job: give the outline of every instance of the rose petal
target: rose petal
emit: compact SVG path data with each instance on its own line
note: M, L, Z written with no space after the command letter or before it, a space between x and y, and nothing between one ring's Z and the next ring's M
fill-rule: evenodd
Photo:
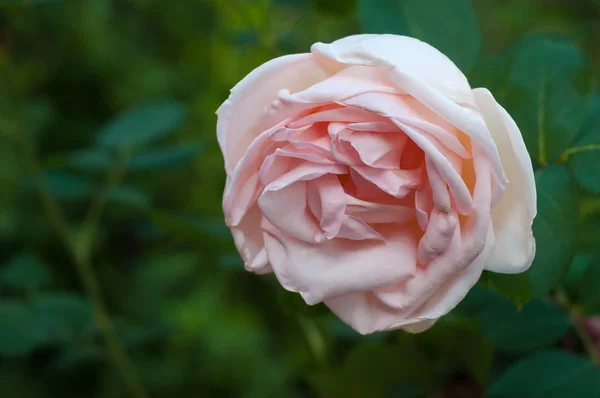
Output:
M310 181L308 185L308 204L313 214L319 221L320 228L323 230L324 234L327 239L332 239L337 236L341 228L345 218L346 202L346 195L343 188L335 175L326 175L317 179Z
M456 101L464 101L470 97L470 87L464 75L450 59L429 44L410 37L389 34L379 35L366 34L346 37L330 44L316 43L311 47L311 51L321 66L330 71L335 71L346 65L363 65L380 67L382 69L387 69L391 67L400 68L406 73L417 77L447 96L452 98Z
M421 181L420 175L421 173L420 169L414 170L400 170L378 169L366 166L352 166L352 170L359 174L363 178L376 186L384 192L392 196L399 198L403 198L420 185Z
M505 273L517 273L525 271L532 263L535 253L535 240L532 234L531 226L537 212L535 183L532 165L520 131L513 120L508 114L495 100L487 89L474 89L474 94L476 102L482 113L486 123L499 150L503 165L510 183L500 201L492 210L492 216L496 241L496 245L486 265L486 269L496 272Z
M392 204L384 204L362 200L346 194L346 214L353 216L367 223L373 223L377 224L382 223L390 223L403 224L415 218L415 212L411 207Z
M453 212L443 212L434 208L429 218L429 222L426 230L418 245L417 258L419 264L428 264L447 250L454 234L458 221L458 216Z
M410 230L392 227L380 230L386 241L353 241L345 239L327 240L318 245L302 241L285 235L265 222L263 226L265 242L271 264L279 281L286 289L301 293L307 304L315 304L325 299L353 292L369 290L381 285L388 284L392 281L399 282L409 277L415 272L416 262L416 238Z
M337 165L326 165L304 162L295 167L266 186L258 199L258 204L264 217L274 226L282 232L297 239L309 242L319 242L323 240L324 236L322 231L308 207L307 200L307 181L316 179L330 173L341 174L347 172L345 168Z
M337 237L339 239L362 240L385 240L383 237L366 223L358 218L346 214L341 227Z
M311 54L298 54L280 57L272 60L260 66L254 70L243 79L232 89L229 97L218 109L217 137L225 160L225 167L228 174L232 173L239 160L243 157L252 141L262 132L289 116L282 113L271 118L264 118L266 109L273 101L277 100L279 91L284 87L293 92L302 90L322 80L325 76L321 68L315 63Z
M246 270L260 274L272 272L264 246L262 230L260 226L262 218L260 210L257 206L253 206L246 214L239 224L231 229L234 242L244 262Z

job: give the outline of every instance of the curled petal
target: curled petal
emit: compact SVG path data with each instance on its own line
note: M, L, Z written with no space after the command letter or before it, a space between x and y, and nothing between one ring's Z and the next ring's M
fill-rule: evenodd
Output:
M491 271L503 273L517 273L525 271L532 263L535 252L535 240L532 234L531 226L537 212L535 183L532 165L521 134L513 119L507 113L495 100L489 91L485 89L474 89L474 96L497 146L510 183L507 187L499 203L493 208L492 213L496 243L495 247L486 266Z
M309 242L321 242L324 238L323 232L307 205L307 181L316 179L330 173L342 174L346 172L345 168L334 165L322 165L307 162L299 165L267 185L258 199L258 204L264 217L274 226L287 235Z

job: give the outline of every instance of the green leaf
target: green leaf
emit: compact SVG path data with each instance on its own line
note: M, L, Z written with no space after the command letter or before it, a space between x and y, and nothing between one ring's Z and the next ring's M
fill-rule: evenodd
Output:
M600 193L600 162L600 93L595 93L591 100L587 117L576 139L570 148L567 150L570 168L574 175L578 183L595 193Z
M590 253L582 253L584 252L575 254L573 261L570 266L563 285L567 288L569 292L569 296L576 295L578 290L579 284L586 272L591 263L594 258L594 255Z
M512 301L496 292L476 285L457 309L457 313L463 313L474 317L479 325L484 336L498 349L509 352L516 352L532 350L551 345L560 339L570 329L570 322L560 310L545 300L539 299L534 300L525 305L519 310Z
M39 327L37 319L31 310L23 304L15 301L2 301L0 304L0 317L3 321L0 324L0 355L9 357L18 356L24 356L30 354L39 344L43 342L44 337L43 333Z
M598 289L598 281L600 281L600 254L590 258L589 258L581 272L581 276L577 279L576 290L577 303L579 304L584 312L589 315L595 314L600 314L600 289Z
M513 398L517 397L538 398L586 398L600 396L600 372L596 366L587 359L560 350L548 350L528 357L515 364L490 385L488 392L489 398Z
M78 176L77 175L64 172L54 171L50 171L46 173L46 182L48 185L53 196L60 199L73 200L88 198L94 190L94 184L88 180Z
M429 368L427 359L417 351L414 340L409 334L395 344L388 344L376 342L361 342L347 355L341 368L329 368L313 373L308 377L311 383L319 392L321 396L330 398L347 397L386 397L388 392L401 383L412 383L425 387L430 385L429 374L422 371Z
M37 296L33 302L32 309L36 317L37 327L35 328L43 332L47 343L55 343L68 342L81 333L91 327L92 323L92 307L90 303L81 296L77 294L66 292L54 292Z
M104 357L102 348L90 345L86 345L68 344L64 348L53 362L52 366L58 370L66 370L79 367L85 363L98 363L102 361Z
M452 316L441 318L431 329L415 337L422 351L427 352L432 372L436 374L449 376L457 371L465 371L480 384L485 385L491 373L495 348L482 336L477 325L473 320Z
M140 105L132 109L105 125L97 135L97 142L101 145L113 148L139 146L150 143L159 139L170 133L181 125L184 119L184 110L182 105L175 101L166 101L157 103Z
M12 258L0 271L0 285L2 285L17 289L26 290L36 289L51 283L51 276L48 270L34 253L30 252L24 252Z
M481 45L481 33L478 21L469 0L447 0L443 1L431 0L359 0L358 7L359 19L364 33L388 33L406 35L414 37L428 43L449 57L465 73L469 72L477 61Z
M203 153L206 147L204 144L195 142L184 145L169 147L135 154L130 157L126 167L128 172L140 172L155 171L168 168L176 167L192 160L196 157ZM111 154L100 148L74 152L69 158L69 164L78 169L94 172L107 172L116 161Z
M105 171L109 169L114 161L113 156L108 151L101 149L88 149L74 152L69 157L69 164L74 167L82 170L91 171Z
M205 150L205 145L198 143L188 144L184 146L173 147L133 155L127 165L127 171L152 171L179 166L193 159Z
M140 190L135 187L121 185L123 186L112 187L108 192L108 196L107 198L110 202L115 203L123 204L135 208L142 209L147 209L149 206L149 200L147 196L144 192Z
M586 97L576 90L574 82L577 72L583 69L586 60L582 52L567 39L559 36L531 36L525 37L518 45L515 58L508 77L508 92L506 102L507 108L519 126L528 149L534 159L543 165L558 159L576 135L585 117Z
M160 211L154 210L151 215L154 223L163 230L177 237L185 239L192 239L205 238L209 236L221 239L231 239L231 233L229 229L222 218L201 218L197 216L182 214L173 214Z
M398 0L358 0L358 17L363 33L373 33L406 35L408 31L403 14L404 10L402 2Z
M537 202L538 212L533 224L533 234L536 240L536 256L530 269L523 273L515 275L491 274L490 280L495 288L522 304L532 298L545 295L560 282L573 258L579 221L578 196L577 190L572 178L564 166L552 165L535 173L537 192Z
M62 0L0 0L0 7L9 6L31 6L40 4L56 2L60 1Z

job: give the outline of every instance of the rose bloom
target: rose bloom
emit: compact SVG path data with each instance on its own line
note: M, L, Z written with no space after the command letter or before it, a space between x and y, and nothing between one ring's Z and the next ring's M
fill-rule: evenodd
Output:
M231 90L231 95L218 110L217 136L224 157L227 176L223 205L226 220L247 270L261 274L273 272L284 289L299 293L309 305L324 302L336 315L361 334L402 328L410 332L422 332L454 308L474 285L484 269L501 273L520 273L529 267L536 251L531 226L536 213L536 191L531 161L517 125L486 88L473 89L456 65L432 46L413 38L391 35L360 35L347 37L329 44L315 43L310 53L281 56L258 67Z

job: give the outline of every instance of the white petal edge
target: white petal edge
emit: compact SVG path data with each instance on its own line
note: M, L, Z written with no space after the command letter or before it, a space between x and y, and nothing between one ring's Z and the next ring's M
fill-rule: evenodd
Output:
M531 160L518 127L511 117L496 101L490 92L484 88L478 88L473 90L474 97L499 151L501 161L509 182L502 198L492 210L492 217L496 242L485 268L493 272L511 274L523 272L529 268L535 255L536 246L531 227L537 212L535 180Z

